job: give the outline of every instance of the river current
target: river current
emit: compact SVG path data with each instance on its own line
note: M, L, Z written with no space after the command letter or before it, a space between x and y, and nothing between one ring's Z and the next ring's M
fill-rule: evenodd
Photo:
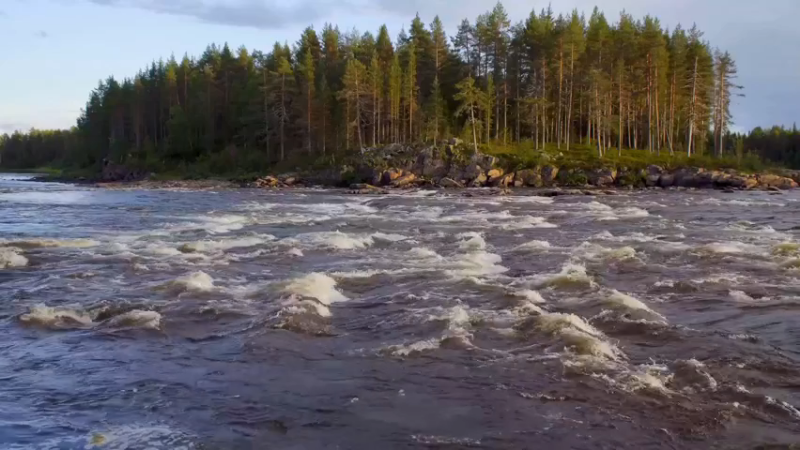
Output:
M340 191L308 190L261 191L109 190L22 181L2 174L0 186L0 449L391 449L418 448L563 449L729 449L790 448L800 436L800 193L640 191L608 196L537 197L526 191L503 197L478 195L483 191L419 191L381 196L353 196Z

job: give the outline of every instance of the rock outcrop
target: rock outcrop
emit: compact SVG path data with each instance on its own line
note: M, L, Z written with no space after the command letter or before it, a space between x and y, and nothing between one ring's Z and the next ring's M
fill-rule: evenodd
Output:
M502 189L511 188L540 188L544 187L579 188L593 195L612 187L625 188L672 188L721 189L727 191L757 189L781 190L797 188L800 171L753 175L730 170L708 170L704 168L686 166L674 168L652 165L642 168L603 166L587 168L579 165L560 166L552 162L532 167L518 167L518 163L503 161L494 156L473 153L457 140L450 140L438 149L433 147L415 148L396 144L380 148L363 150L357 163L310 173L295 173L260 178L249 185L262 188L277 188L289 186L322 185L351 186L351 190L366 193L384 192L381 187L404 189L416 187L439 187L453 189L468 187L489 187ZM102 172L106 180L123 180L143 175L108 163ZM572 191L561 189L559 194Z

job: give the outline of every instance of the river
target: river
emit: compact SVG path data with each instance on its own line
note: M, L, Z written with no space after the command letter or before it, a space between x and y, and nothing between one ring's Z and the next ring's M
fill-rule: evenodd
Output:
M789 448L800 436L800 193L642 191L610 196L535 197L524 191L507 197L464 196L462 192L425 191L372 197L321 190L259 191L110 190L21 181L0 175L0 422L0 449L360 449L364 448L621 449Z

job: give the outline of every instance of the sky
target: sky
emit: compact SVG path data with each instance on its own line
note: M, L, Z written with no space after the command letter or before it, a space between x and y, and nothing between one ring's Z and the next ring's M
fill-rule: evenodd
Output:
M451 37L462 19L474 19L494 6L495 0L0 0L0 41L3 51L0 57L0 133L32 128L67 128L73 125L90 93L100 80L112 75L119 79L131 76L153 60L186 53L199 56L209 43L228 43L233 49L243 44L249 49L269 50L275 41L295 43L304 27L312 25L319 31L326 22L338 25L343 30L375 31L384 23L394 36L418 14L428 24L438 13ZM615 21L622 9L640 18L648 13L659 18L663 25L671 28L680 23L687 29L695 22L713 46L731 52L737 63L745 97L733 99L734 130L749 130L757 126L790 125L800 120L800 27L795 25L800 13L800 0L561 0L552 0L553 11L568 13L575 7L589 15L597 2L610 21ZM551 0L504 0L512 24L525 19L534 7L539 11Z

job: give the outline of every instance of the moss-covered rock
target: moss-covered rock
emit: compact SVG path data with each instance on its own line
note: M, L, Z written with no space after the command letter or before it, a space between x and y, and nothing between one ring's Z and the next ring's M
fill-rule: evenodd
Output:
M532 187L542 187L543 185L542 177L541 173L541 169L537 167L532 169L524 169L516 172L516 176L515 181L519 181L523 186Z
M557 178L560 169L556 166L548 164L542 167L541 171L541 175L542 181L545 186L553 186Z

